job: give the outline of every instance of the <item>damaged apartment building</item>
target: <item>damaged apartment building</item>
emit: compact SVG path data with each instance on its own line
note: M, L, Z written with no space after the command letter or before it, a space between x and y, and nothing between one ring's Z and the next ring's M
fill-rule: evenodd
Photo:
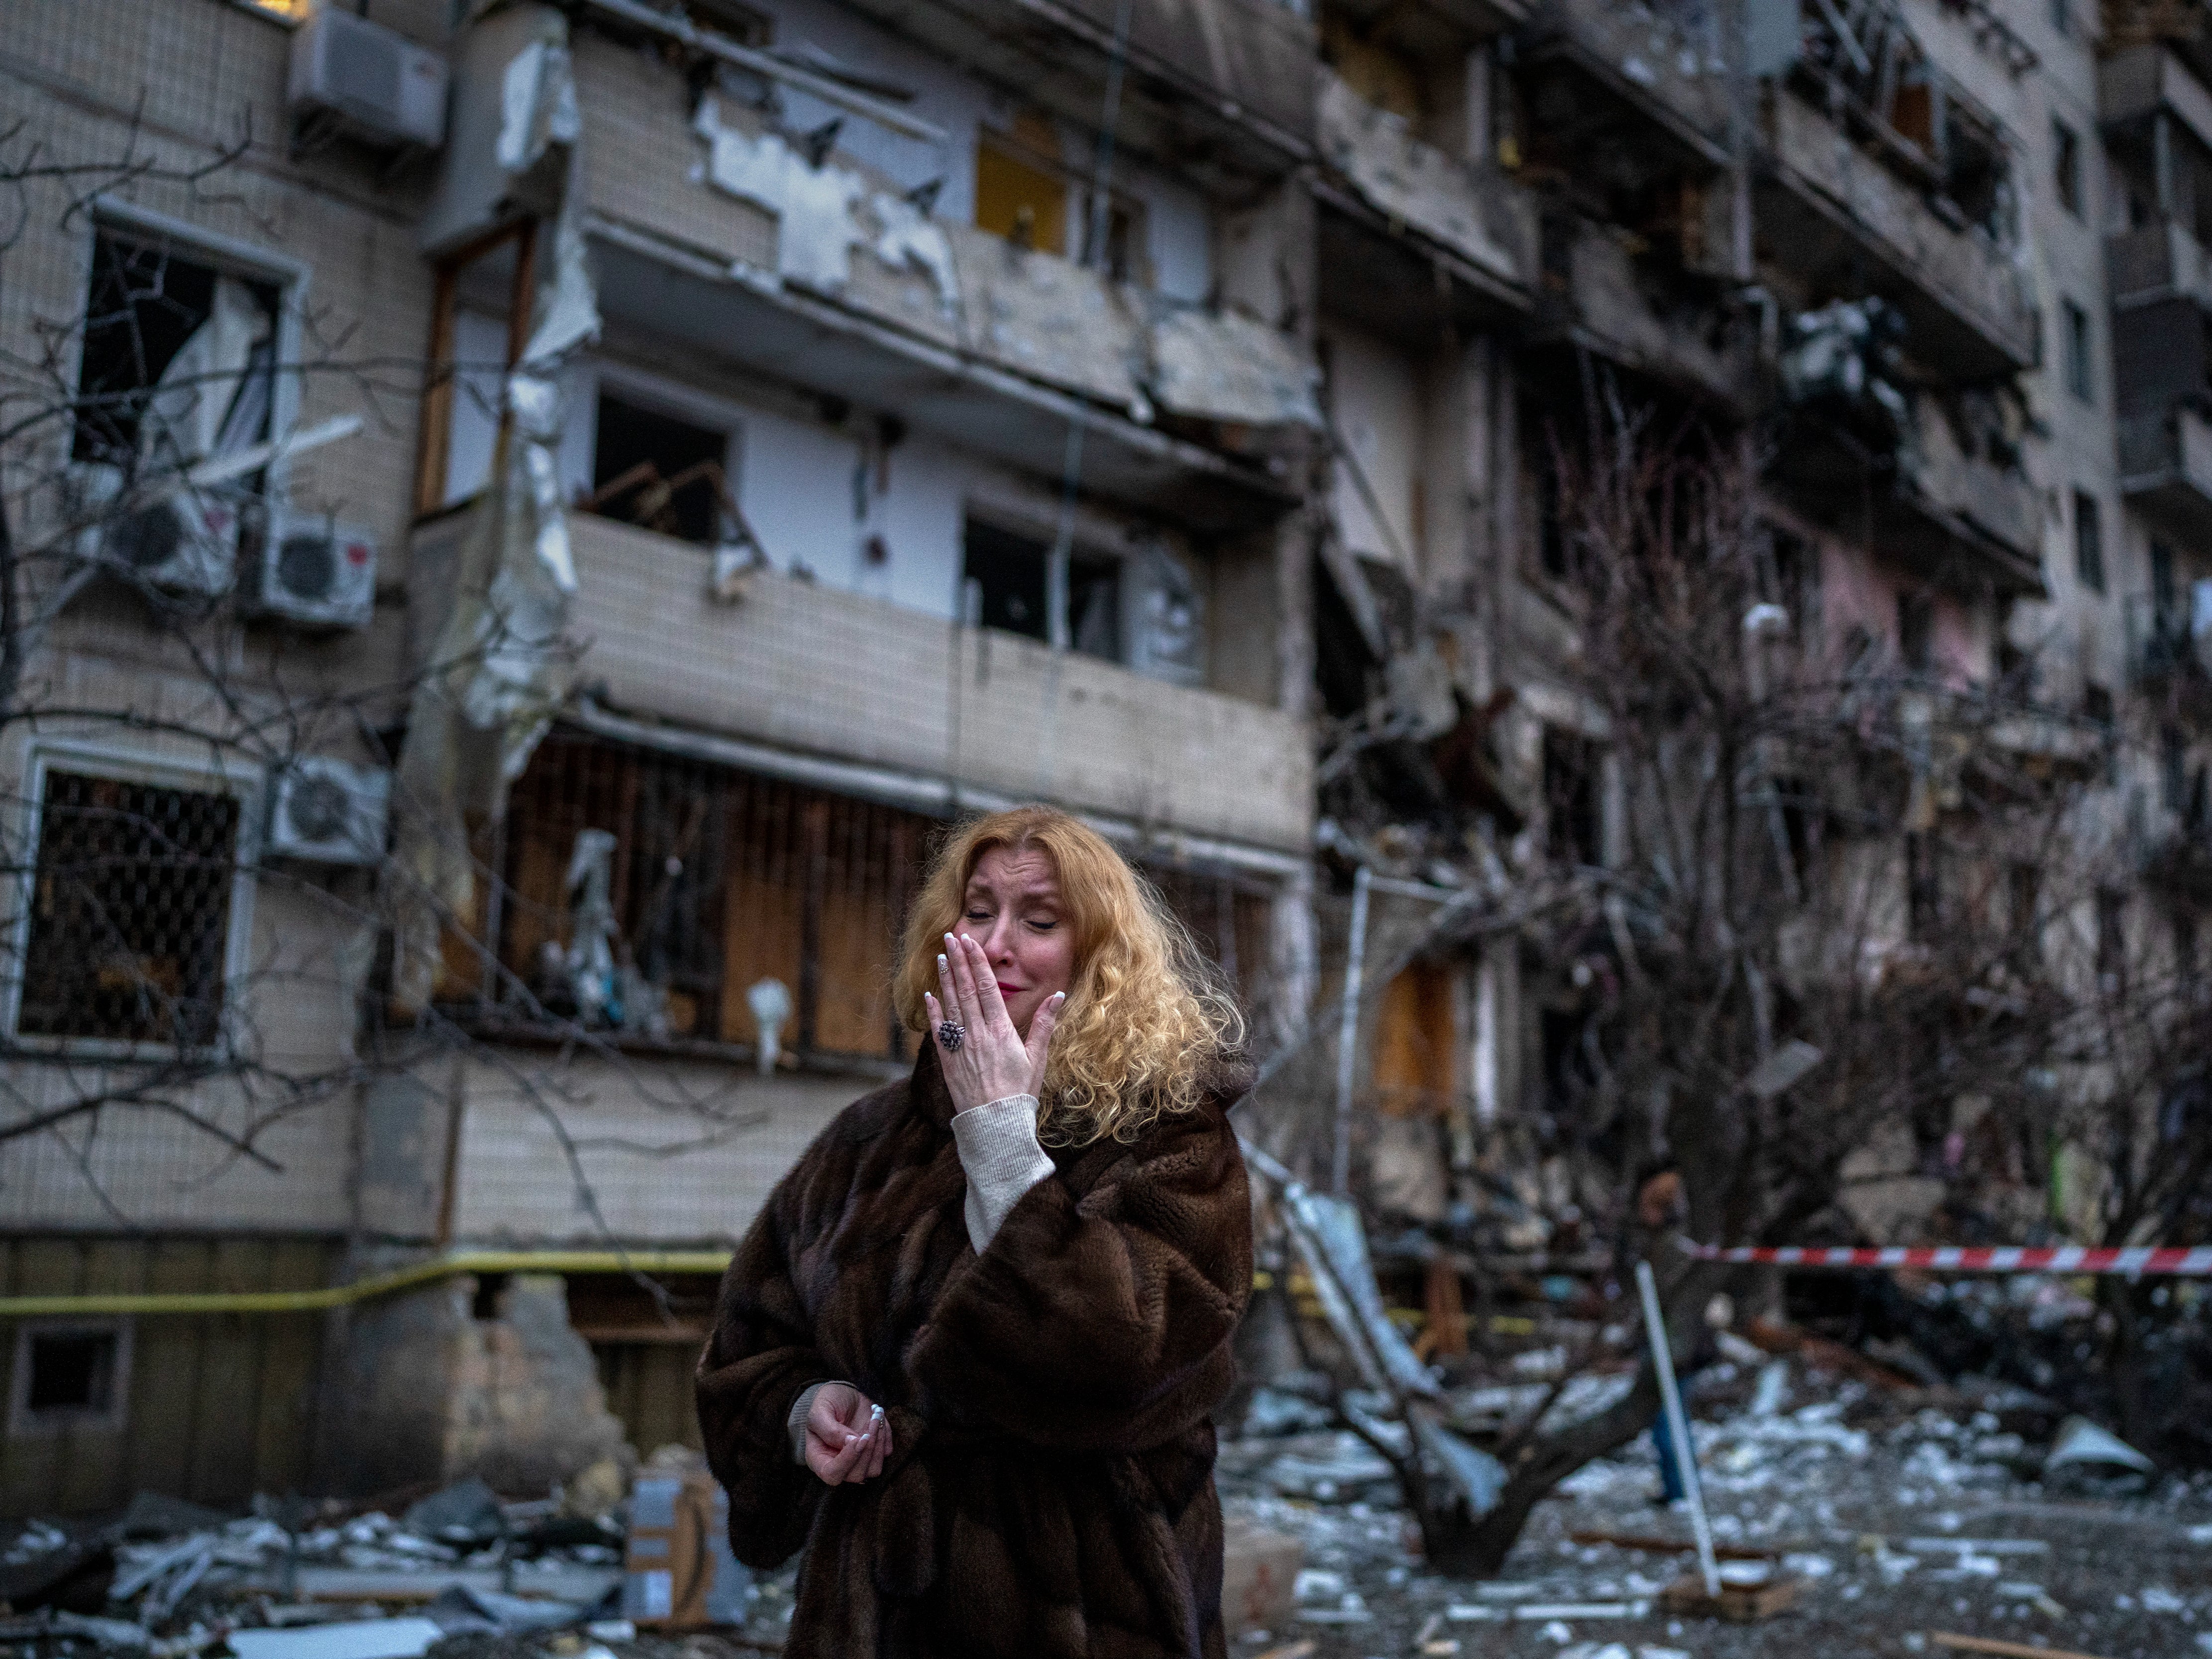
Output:
M5 659L9 945L0 1182L1 1511L95 1509L143 1486L212 1502L295 1488L385 1492L474 1472L514 1491L692 1437L689 1376L719 1266L775 1181L837 1109L914 1059L889 1004L890 945L933 836L959 814L1037 799L1082 813L1146 869L1246 1001L1260 1054L1337 1052L1336 995L1374 934L1372 1018L1352 1025L1365 1162L1416 1220L1443 1214L1476 1132L1540 1105L1553 1074L1546 974L1508 931L1402 963L1382 943L1546 859L1596 867L1613 855L1619 789L1603 714L1579 690L1559 461L1601 395L1759 441L1761 501L1807 628L1863 639L1949 687L1992 687L2032 657L2039 736L2075 768L2118 721L2160 721L2156 775L2111 775L2163 876L2114 926L2145 927L2208 896L2197 704L2212 574L2212 449L2199 189L2212 189L2212 52L2165 19L1996 0L1634 4L1618 0L27 0L0 52L0 174L23 210L0 258L5 508L25 586Z

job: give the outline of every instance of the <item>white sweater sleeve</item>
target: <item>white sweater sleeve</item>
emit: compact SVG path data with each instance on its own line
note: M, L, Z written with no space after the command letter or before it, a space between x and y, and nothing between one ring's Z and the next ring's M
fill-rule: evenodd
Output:
M1036 1128L1039 1103L1036 1097L1024 1094L997 1100L954 1115L951 1122L969 1188L963 1212L973 1249L982 1254L1010 1211L1026 1192L1054 1172L1054 1165L1039 1143Z
M805 1461L808 1416L816 1396L829 1383L823 1382L815 1383L804 1389L796 1399L787 1418L787 1425L791 1441L793 1462L804 1464Z

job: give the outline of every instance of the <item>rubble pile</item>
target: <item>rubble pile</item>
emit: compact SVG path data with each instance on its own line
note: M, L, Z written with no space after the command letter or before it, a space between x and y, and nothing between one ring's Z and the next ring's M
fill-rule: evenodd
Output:
M1772 1619L1741 1625L1668 1613L1662 1601L1690 1566L1691 1534L1682 1504L1663 1504L1656 1454L1642 1437L1577 1471L1537 1510L1498 1577L1478 1583L1432 1572L1389 1462L1356 1431L1320 1425L1309 1381L1259 1393L1240 1432L1224 1440L1219 1478L1231 1522L1297 1540L1304 1553L1292 1596L1273 1625L1245 1628L1231 1652L1348 1659L1384 1655L1540 1655L1571 1659L1773 1659L1811 1652L1829 1659L1946 1652L1949 1635L2112 1659L2212 1653L2212 1475L2172 1474L2087 1419L2054 1416L2049 1401L2003 1384L1881 1386L1790 1357L1723 1360L1699 1372L1690 1391L1704 1492L1724 1580L1790 1583L1795 1604ZM1510 1417L1549 1395L1548 1388L1463 1386L1451 1395L1460 1421ZM1594 1376L1583 1383L1563 1421L1603 1407L1626 1380Z
M650 1577L625 1571L637 1496L625 1497L619 1469L586 1471L564 1494L531 1501L504 1500L472 1478L398 1510L262 1498L243 1516L143 1493L121 1515L94 1522L29 1521L0 1547L0 1659L94 1654L149 1659L617 1659L617 1655L710 1659L776 1645L790 1606L789 1575L757 1580L723 1557L713 1603L721 1622L707 1636L651 1630L671 1623L665 1590L657 1605ZM651 1458L636 1492L696 1477L696 1456L673 1447Z

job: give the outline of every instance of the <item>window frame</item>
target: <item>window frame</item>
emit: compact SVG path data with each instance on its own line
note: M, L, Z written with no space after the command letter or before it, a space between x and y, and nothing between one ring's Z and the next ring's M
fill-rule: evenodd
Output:
M108 195L94 197L80 240L80 256L74 280L77 307L70 384L82 386L84 328L92 283L98 278L97 248L102 236L160 246L173 255L210 266L218 273L273 287L277 293L274 371L268 424L273 440L296 430L301 414L304 319L313 269L307 262ZM264 499L276 502L287 501L293 458L279 453L264 470ZM95 463L69 462L73 476L88 477Z
M742 514L746 423L754 413L738 403L646 369L597 356L588 356L574 366L562 388L573 412L565 428L558 465L564 499L592 489L596 471L599 409L602 391L651 412L725 434L722 469L731 498ZM703 545L668 538L684 546L704 551Z
M1048 649L1053 648L1054 598L1051 554L1059 534L1058 514L1051 507L1003 490L970 488L963 496L951 616L964 626L971 626L967 605L966 550L969 525L979 522L999 534L1039 544L1046 566L1046 633L1041 637L1000 629L988 629ZM1111 659L1079 651L1074 643L1076 624L1072 580L1061 599L1068 613L1063 617L1069 653L1133 673L1139 672L1131 665L1131 586L1139 562L1129 539L1133 526L1112 524L1078 507L1066 550L1071 570L1077 561L1111 565L1115 571L1116 652ZM1195 562L1196 556L1186 548L1170 546L1175 556Z
M18 1053L132 1062L161 1062L187 1054L219 1056L234 1051L240 1010L236 988L251 965L253 908L266 799L266 775L258 766L219 759L179 760L154 752L63 739L39 739L33 744L24 767L19 824L21 868L12 884L13 912L5 921L9 957L0 975L0 1041ZM207 793L229 793L239 804L239 816L222 964L223 996L217 1037L211 1047L195 1048L173 1043L20 1031L19 1022L26 979L48 774L57 769L112 781Z
M2088 312L2070 297L2061 296L2062 368L2067 392L2078 401L2094 406L2096 401L2094 325Z
M2063 210L2078 220L2086 217L2086 171L2080 135L2071 125L2054 116L2051 121L2053 149L2051 173L2054 196Z
M2107 594L2110 574L2104 557L2102 503L2093 493L2077 487L2072 491L2074 561L2074 573L2076 586L2101 599Z
M15 1328L6 1422L7 1437L11 1441L53 1438L70 1434L119 1434L127 1427L135 1345L135 1321L128 1316L61 1316L21 1321ZM116 1345L110 1400L106 1410L34 1414L29 1406L32 1346L39 1337L71 1334L113 1335Z

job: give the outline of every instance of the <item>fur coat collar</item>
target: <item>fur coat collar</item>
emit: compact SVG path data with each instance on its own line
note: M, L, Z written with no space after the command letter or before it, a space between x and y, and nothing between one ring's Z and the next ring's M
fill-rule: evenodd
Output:
M732 1543L740 1560L767 1568L806 1549L786 1654L792 1659L1164 1659L1218 1658L1222 1538L1209 1415L1232 1382L1231 1339L1252 1279L1250 1222L1245 1171L1225 1113L1249 1081L1241 1066L1222 1066L1200 1109L1162 1119L1133 1142L1049 1149L1056 1171L1022 1197L980 1257L962 1219L966 1183L950 1128L951 1108L933 1048L926 1046L911 1077L859 1099L827 1127L776 1188L732 1260L696 1383L709 1464L729 1492ZM786 1419L800 1391L821 1380L849 1380L888 1412L895 1457L875 1480L830 1489L791 1457Z

